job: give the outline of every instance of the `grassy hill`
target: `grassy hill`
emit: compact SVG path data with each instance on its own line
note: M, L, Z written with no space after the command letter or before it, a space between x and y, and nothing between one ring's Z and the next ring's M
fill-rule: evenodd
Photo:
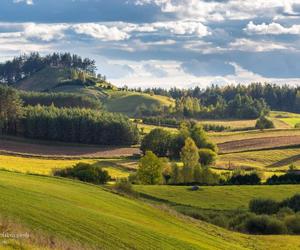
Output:
M160 105L167 106L174 105L174 100L170 98L163 96L146 94L144 93L135 92L121 91L107 91L108 95L108 97L104 102L109 112L117 112L124 113L128 115L133 115L135 112L137 107L141 105L144 105L148 107L152 105Z
M0 205L0 215L8 216L18 221L28 228L52 235L57 239L84 242L88 245L103 249L229 249L246 249L251 243L248 237L238 234L229 232L204 223L200 223L174 216L170 212L153 207L137 200L125 198L104 190L100 187L85 184L74 181L48 177L33 176L0 171L0 193L2 201Z
M69 79L70 72L71 71L65 68L57 68L47 67L37 72L30 77L22 80L18 82L15 86L17 88L22 90L31 91L43 91L54 88L59 83L64 80Z
M19 89L27 91L46 92L63 92L87 95L94 98L102 100L109 111L123 113L129 115L133 115L135 112L137 107L143 104L147 106L153 105L162 105L169 106L174 104L174 100L170 98L162 96L145 94L144 93L124 91L118 90L118 88L110 83L104 81L91 76L86 77L88 84L79 84L75 81L71 81L70 78L71 73L69 68L63 68L47 67L20 81L13 86Z
M41 233L52 236L52 241L83 242L90 246L102 249L297 249L300 244L300 237L284 236L248 236L228 231L203 222L192 220L165 209L148 205L142 201L119 196L103 189L103 188L74 181L57 178L36 176L0 171L0 193L2 202L0 204L0 214L14 219L34 233Z

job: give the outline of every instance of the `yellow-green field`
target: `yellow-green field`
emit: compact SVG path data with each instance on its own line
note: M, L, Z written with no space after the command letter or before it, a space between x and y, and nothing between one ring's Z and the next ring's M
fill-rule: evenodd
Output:
M288 112L284 112L274 111L269 115L274 119L276 119L281 121L287 124L291 127L293 127L298 123L300 123L300 114L292 113Z
M51 175L55 169L61 169L73 166L79 162L83 162L91 164L96 164L102 167L107 170L112 178L119 178L126 177L130 174L127 168L128 167L121 165L127 162L123 160L101 160L91 159L75 160L59 159L61 160L54 159L36 158L28 157L14 156L0 155L0 169L2 169L24 173L29 173L45 175Z
M142 133L146 134L150 133L153 129L160 128L164 129L171 132L171 133L175 133L179 130L175 128L166 127L162 126L151 125L139 123L137 125L139 129Z
M221 168L234 168L243 167L247 168L248 167L255 168L267 171L287 170L289 165L293 164L298 167L300 167L300 148L290 148L288 149L278 149L253 151L249 152L233 153L221 155L218 157L217 166Z
M271 130L266 130L262 131L258 130L237 132L215 132L209 133L209 138L216 143L221 143L240 140L250 139L259 138L272 137L287 136L291 136L300 135L300 129L269 129Z
M82 242L97 249L198 249L206 250L233 249L254 249L258 250L273 249L297 249L300 245L300 238L296 236L251 236L228 231L203 222L197 221L175 214L166 209L162 209L148 205L141 201L120 196L94 185L85 184L76 181L50 177L32 176L23 174L0 171L0 194L1 198L0 209L0 214L13 218L30 230L43 232L53 237L51 241L61 240Z

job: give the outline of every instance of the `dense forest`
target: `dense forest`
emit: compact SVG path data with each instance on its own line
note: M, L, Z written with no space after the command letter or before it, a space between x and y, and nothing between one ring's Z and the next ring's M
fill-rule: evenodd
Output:
M25 78L29 77L33 74L48 66L53 67L65 67L70 69L74 69L86 72L90 74L95 75L96 70L95 61L88 58L84 58L84 59L77 55L68 53L55 53L44 56L42 56L38 53L32 53L28 55L25 54L14 58L13 59L0 64L0 82L5 83L9 85L16 83L21 80Z
M67 142L82 143L104 145L130 145L139 142L139 133L137 127L125 116L118 114L109 113L102 110L95 110L83 108L58 108L53 105L49 106L28 106L24 107L21 99L17 91L8 87L0 86L0 133L5 134L23 136L28 138L52 140Z

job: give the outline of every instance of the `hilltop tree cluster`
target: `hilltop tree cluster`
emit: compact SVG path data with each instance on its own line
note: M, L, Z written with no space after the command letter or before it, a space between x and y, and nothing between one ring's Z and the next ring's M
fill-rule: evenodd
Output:
M64 67L77 70L86 72L90 74L95 75L96 68L95 61L88 58L83 58L75 54L65 53L55 53L44 56L42 56L38 53L32 53L28 55L23 55L19 56L0 64L0 82L10 85L16 83L24 78L29 77L33 74L48 66L51 67Z

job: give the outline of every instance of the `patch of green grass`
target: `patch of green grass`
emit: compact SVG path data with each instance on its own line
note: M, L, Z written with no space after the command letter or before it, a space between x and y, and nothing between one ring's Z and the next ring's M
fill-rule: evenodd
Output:
M269 186L265 185L257 186L208 186L200 187L200 190L196 191L189 191L190 187L182 186L149 186L137 185L134 186L135 190L141 193L149 195L153 197L165 200L182 205L187 205L203 209L226 210L231 210L240 208L243 209L247 209L249 201L254 198L260 197L265 198L271 198L279 201L298 193L300 193L300 185L289 185Z
M195 222L175 216L170 212L156 208L134 199L125 198L104 190L100 187L86 184L75 181L49 177L34 176L0 171L0 194L1 198L0 209L0 214L6 215L19 221L29 228L40 230L56 237L68 240L74 240L103 249L247 249L252 241L246 236L221 229L205 223ZM263 243L257 243L258 246Z

